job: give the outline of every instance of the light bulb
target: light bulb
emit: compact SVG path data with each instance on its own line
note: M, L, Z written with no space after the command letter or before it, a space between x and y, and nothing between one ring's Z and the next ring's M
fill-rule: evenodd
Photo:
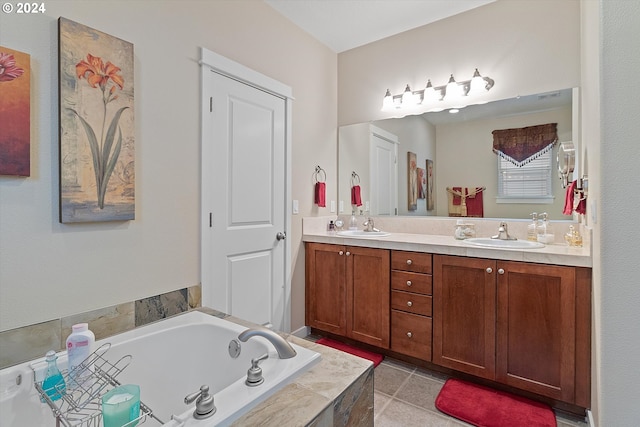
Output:
M461 87L455 80L452 74L451 74L448 82L446 86L446 92L445 97L449 100L457 98L461 96L462 94Z
M387 89L386 93L383 100L382 110L388 110L393 109L394 105L393 101L393 97L391 94L389 89Z
M407 84L405 91L402 96L402 105L405 106L412 106L416 104L416 98L411 90L409 85Z
M439 95L435 90L429 78L424 93L424 100L427 101L432 101L437 100L439 99Z
M488 90L486 88L487 83L484 79L480 74L477 68L476 68L473 76L470 83L469 94L475 94L482 93Z

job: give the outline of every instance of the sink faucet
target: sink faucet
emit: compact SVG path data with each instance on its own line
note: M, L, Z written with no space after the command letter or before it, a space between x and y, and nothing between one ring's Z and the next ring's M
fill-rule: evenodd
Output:
M370 217L368 217L366 221L362 225L366 227L364 231L369 232L373 232L380 231L374 227L374 220Z
M508 227L506 222L500 222L498 230L498 234L491 237L492 239L507 240L517 240L516 238L509 235L508 231Z
M264 337L266 339L274 346L280 359L287 359L296 356L296 352L286 339L285 339L272 330L265 328L249 328L241 333L238 337L240 341L244 342L248 341L251 337L258 336Z

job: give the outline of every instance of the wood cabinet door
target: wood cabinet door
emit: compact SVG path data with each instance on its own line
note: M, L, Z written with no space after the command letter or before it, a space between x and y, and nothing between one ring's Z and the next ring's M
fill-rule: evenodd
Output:
M346 326L346 250L345 246L315 243L306 243L306 292L305 296L306 306L306 324L313 328L345 336L347 331Z
M434 273L433 302L433 363L488 379L495 379L495 342L496 296L495 261L482 259L440 255L434 255L433 260Z
M388 250L348 246L346 250L347 270L347 298L346 302L347 310L347 337L382 348L389 348L390 324L390 254Z
M497 267L498 298L497 311L498 320L497 325L496 371L497 380L502 383L567 402L573 402L575 397L576 317L576 287L575 268L567 267L499 261Z

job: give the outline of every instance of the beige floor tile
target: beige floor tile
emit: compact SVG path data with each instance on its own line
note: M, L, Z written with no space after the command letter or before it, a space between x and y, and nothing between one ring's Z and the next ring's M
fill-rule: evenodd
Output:
M393 396L407 379L411 374L410 372L390 366L386 364L382 364L375 368L374 375L374 390L388 395Z
M375 427L456 427L467 426L452 418L419 408L409 404L394 399L389 403L381 414L375 419Z
M421 408L437 412L435 405L435 400L442 387L442 383L431 379L413 374L400 388L396 394L395 398L412 404Z

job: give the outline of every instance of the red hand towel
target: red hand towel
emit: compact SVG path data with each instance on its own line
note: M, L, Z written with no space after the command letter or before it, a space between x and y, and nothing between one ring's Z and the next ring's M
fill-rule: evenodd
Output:
M574 196L574 191L577 181L573 181L567 186L566 190L565 205L563 210L563 214L566 215L572 215L573 211Z
M466 196L467 217L483 217L483 187L477 187L475 188L467 188L466 190L467 198Z
M315 187L315 203L320 207L326 207L326 184L323 182L316 182Z
M462 197L457 195L454 192L452 202L453 205L457 206L461 205ZM452 187L453 191L459 194L460 194L464 195L463 188L461 187Z
M583 199L579 201L577 206L575 209L576 213L584 215L585 213L586 215L586 199Z
M358 185L353 185L351 191L351 204L354 205L358 206L362 206L361 195L360 186Z

